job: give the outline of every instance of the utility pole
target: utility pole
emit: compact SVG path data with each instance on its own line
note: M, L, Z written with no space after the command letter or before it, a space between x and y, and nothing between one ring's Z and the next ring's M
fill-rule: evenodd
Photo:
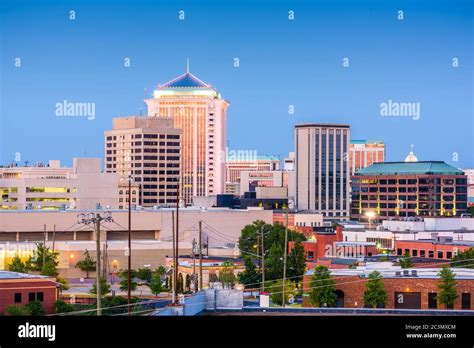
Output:
M199 282L199 290L202 290L203 288L203 283L202 264L202 222L200 219L199 224Z
M286 303L285 298L286 275L287 261L287 253L288 233L288 206L286 207L285 224L285 233L284 256L283 273L283 277L282 300L283 306L284 308Z
M264 239L264 225L262 225L261 228L261 252L262 256L261 257L262 265L261 269L262 275L262 292L266 291L265 290L265 263L264 256L265 258Z
M44 234L43 251L43 259L42 268L44 271L45 267L45 262L46 246L46 234L47 234L46 229L46 227L47 229L46 224L44 224Z
M175 256L175 261L174 263L175 267L174 271L175 275L175 281L174 285L176 297L175 298L175 305L179 305L178 300L178 295L177 297L178 291L178 276L179 248L179 241L178 243L179 237L179 182L177 183L176 198L176 235L175 240L176 246L175 251L176 249Z
M132 177L130 174L128 177L128 285L127 294L128 312L129 317L131 314L131 185Z
M175 212L174 210L170 213L172 213L172 242L173 262L173 266L171 278L172 278L172 304L175 304L175 299L176 295L175 290L175 284L176 280L175 278L176 258L175 253L176 255L175 246Z
M196 243L195 238L193 238L192 247L193 265L193 277L194 293L198 292L197 291L197 285L196 262Z
M96 258L97 262L96 271L96 278L97 312L97 316L101 316L102 312L101 307L101 261L100 238L100 225L102 221L108 222L113 221L110 211L106 211L102 217L99 213L92 213L86 214L82 213L78 215L78 224L93 224L94 226L96 237Z
M52 250L54 254L55 248L55 238L56 226L54 223L53 230L53 235Z

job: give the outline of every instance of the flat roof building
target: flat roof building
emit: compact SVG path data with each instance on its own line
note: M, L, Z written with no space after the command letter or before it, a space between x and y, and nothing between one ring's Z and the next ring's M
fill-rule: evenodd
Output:
M61 167L59 161L50 161L48 165L38 165L30 167L21 167L13 166L0 168L0 210L54 210L77 209L95 209L99 206L105 208L114 209L118 208L118 198L119 176L114 173L103 173L101 167L101 160L97 158L74 158L72 167Z
M352 178L352 195L351 218L362 220L367 220L370 213L372 219L381 220L403 217L436 216L461 216L467 210L467 179L465 173L441 161L419 161L413 160L414 155L410 154L405 162L393 162L375 163L358 171Z
M172 118L157 118L134 116L113 119L113 129L105 132L105 156L106 172L115 173L119 176L120 184L120 208L128 208L128 184L129 176L132 180L132 204L146 207L155 206L169 206L176 205L176 197L177 185L181 176L180 160L181 156L181 130L174 128Z
M350 173L349 162L344 158L349 150L350 129L349 125L333 124L316 124L301 124L295 126L295 160L296 174L295 201L297 210L312 210L323 214L325 219L342 220L349 218L349 183Z

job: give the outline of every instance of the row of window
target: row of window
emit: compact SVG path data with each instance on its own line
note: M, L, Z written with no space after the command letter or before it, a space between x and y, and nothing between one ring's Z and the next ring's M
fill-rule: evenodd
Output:
M38 301L43 302L44 300L44 293L42 292L29 292L28 295L28 302ZM14 296L14 302L17 303L22 303L22 293L15 293Z
M402 256L406 254L407 252L410 256L415 257L422 257L435 258L435 251L433 250L428 250L428 253L426 253L426 250L420 249L422 250L415 249L409 250L411 249L406 249L402 250L402 248L397 248L397 254L398 256ZM453 251L446 251L446 253L443 251L436 251L436 258L439 259L452 259L453 255Z
M165 134L143 134L143 138L148 139L179 139L181 135L174 135L170 134L166 136ZM142 138L142 134L131 134L131 139L140 139ZM108 141L117 140L117 136L107 136L106 140ZM122 135L119 140L123 140L126 138Z

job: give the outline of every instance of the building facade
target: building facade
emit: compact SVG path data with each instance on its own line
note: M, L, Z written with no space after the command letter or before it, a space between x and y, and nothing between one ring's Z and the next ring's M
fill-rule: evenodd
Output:
M177 185L180 179L181 137L181 131L175 128L171 118L155 118L131 116L131 117L113 118L113 129L105 132L105 157L106 171L110 173L117 173L120 181L120 208L128 208L128 185L129 175L132 179L132 204L144 206L163 206L176 205Z
M350 152L349 159L351 171L351 176L357 171L378 162L384 162L385 158L385 143L382 141L358 140L351 140L350 145Z
M145 100L148 111L148 116L152 118L172 118L174 122L174 127L182 131L181 156L181 169L182 173L181 194L185 204L192 204L192 196L204 196L224 193L225 187L226 133L226 114L229 103L210 85L202 81L187 71L187 72L168 82L163 85L159 85L153 93L153 97Z
M381 220L403 217L434 216L461 216L467 210L467 179L463 172L441 161L421 161L419 162L394 162L376 163L357 172L352 178L352 196L351 217L360 220L367 220L370 213L372 219Z
M38 275L34 275L7 271L0 271L0 314L7 315L7 307L16 305L21 306L27 305L29 302L36 301L40 301L46 314L50 314L54 313L54 306L55 302L58 298L58 291L55 278Z
M276 171L280 169L280 162L278 158L274 156L259 156L255 155L247 156L244 154L240 155L238 151L233 155L227 155L226 168L226 183L241 183L241 178L242 172L257 171Z
M418 268L402 269L398 266L393 266L391 262L368 263L364 266L358 266L353 269L330 269L331 276L335 283L337 300L336 307L353 308L365 308L364 295L369 274L377 270L381 275L387 297L386 304L382 307L393 309L447 309L436 298L440 290L438 286L440 279L439 273L442 268ZM455 274L457 297L452 309L461 310L472 310L474 306L474 270L465 268L451 268ZM311 289L311 277L315 270L311 270L304 275L303 286L303 306L311 307L309 293Z
M249 192L254 191L258 188L262 188L264 187L268 188L272 187L285 188L288 186L288 173L284 171L276 170L260 170L256 171L242 171L240 174L240 195L243 196L245 192Z
M94 209L100 206L114 209L118 208L118 193L119 179L117 174L111 173L103 173L101 167L101 160L97 158L74 158L72 167L61 167L58 160L49 161L49 165L38 165L30 167L16 167L16 166L0 168L0 210L53 210L76 209Z
M313 210L322 214L329 219L349 219L349 183L350 173L349 162L345 160L345 155L349 150L350 129L349 125L327 124L304 124L295 126L295 155L296 163L295 194L296 206L298 210Z

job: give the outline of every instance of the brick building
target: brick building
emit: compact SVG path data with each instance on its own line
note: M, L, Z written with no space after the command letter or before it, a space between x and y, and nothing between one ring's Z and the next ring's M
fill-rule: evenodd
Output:
M396 255L401 256L408 252L413 257L449 260L459 252L462 252L471 248L474 248L474 242L466 241L453 241L452 238L447 237L443 238L440 237L436 240L396 240L395 245Z
M397 266L392 266L391 262L383 262L359 266L354 269L330 269L331 275L336 282L337 307L354 308L364 308L364 293L369 274L374 271L380 271L387 295L387 302L385 308L406 309L446 309L438 303L436 297L438 292L439 274L440 268L420 268L402 269ZM456 285L458 297L455 302L454 309L470 310L474 308L474 269L453 268L456 278ZM311 278L314 272L314 268L305 274L303 289L303 306L311 307L309 297Z
M434 216L443 216L447 217L460 216L467 211L467 178L463 171L457 169L441 161L421 161L419 162L394 162L376 163L357 172L352 178L352 191L351 218L359 220L366 220L370 213L372 220L385 220L403 217Z
M302 242L307 261L307 267L311 268L319 264L319 260L325 258L339 259L354 258L363 258L366 256L372 256L377 254L376 244L371 242L346 242L342 240L342 227L338 225L335 229L329 228L326 232L316 228L311 234L305 234L308 239ZM290 254L294 247L295 243L291 240L288 245L288 251Z
M54 304L58 297L57 291L56 280L54 277L50 277L6 271L0 271L0 314L6 314L7 307L11 305L25 305L33 301L39 301L43 303L43 308L47 314L54 313Z

